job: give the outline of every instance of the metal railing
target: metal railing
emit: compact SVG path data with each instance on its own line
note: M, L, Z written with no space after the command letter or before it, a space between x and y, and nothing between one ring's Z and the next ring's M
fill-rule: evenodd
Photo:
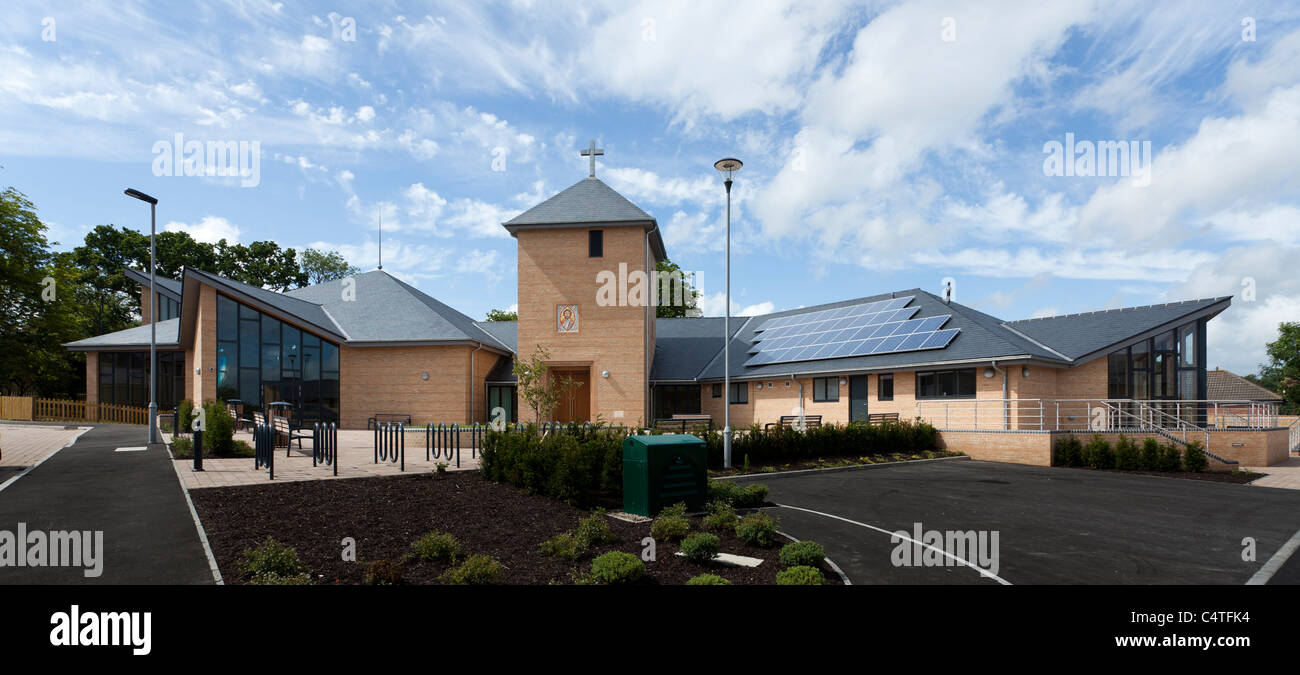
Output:
M968 399L916 400L916 415L941 429L1010 430L1094 430L1149 428L1202 431L1208 429L1269 429L1284 426L1276 404L1241 401L1204 400L1063 399Z
M1300 452L1300 417L1297 417L1288 424L1288 449L1290 453Z

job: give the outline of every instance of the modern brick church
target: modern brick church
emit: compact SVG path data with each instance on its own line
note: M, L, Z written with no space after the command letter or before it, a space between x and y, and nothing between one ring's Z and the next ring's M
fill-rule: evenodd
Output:
M501 225L517 240L518 322L479 322L381 270L279 294L196 269L186 269L181 279L158 279L158 317L144 301L143 326L70 343L67 348L87 352L87 400L146 405L149 321L158 319L160 410L186 399L238 400L247 408L289 401L301 421L335 420L344 428L365 428L376 415L409 415L413 422L486 422L497 407L511 419L527 421L532 411L517 398L512 358L546 348L549 370L582 383L556 411L556 419L646 426L675 415L706 415L721 428L724 402L730 402L732 426L773 423L788 415L818 416L823 423L867 420L872 414L923 417L948 430L1055 431L1086 423L1083 412L1063 411L1059 401L1096 402L1112 417L1165 415L1194 425L1206 421L1206 323L1229 307L1230 296L1029 320L1005 321L920 288L872 293L837 302L730 320L730 391L723 389L724 321L719 317L656 319L653 294L623 290L634 279L644 279L668 256L655 218L595 177L593 156L591 175ZM130 271L148 300L148 274ZM741 259L733 276L750 275ZM1112 402L1136 400L1139 411ZM617 279L618 294L608 293L610 278ZM1261 456L1278 454L1267 441Z

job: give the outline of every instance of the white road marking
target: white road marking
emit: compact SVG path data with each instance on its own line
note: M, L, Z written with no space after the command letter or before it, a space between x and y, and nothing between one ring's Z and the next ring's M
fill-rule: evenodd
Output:
M148 449L147 446L131 446L125 447L116 448L114 452L136 452L145 451Z
M1246 583L1246 585L1265 585L1272 577L1287 561L1300 546L1300 530L1298 530Z
M999 576L977 565L945 551L896 532L887 530L871 525L832 514L799 507L782 504L777 504L777 506L819 515L873 530L920 546L933 551L962 565L972 568L982 576L992 579L1003 585L1013 585Z

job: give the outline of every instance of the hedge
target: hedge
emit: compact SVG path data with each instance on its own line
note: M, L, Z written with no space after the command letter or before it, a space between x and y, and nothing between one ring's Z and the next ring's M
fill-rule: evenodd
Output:
M492 481L510 483L530 491L581 506L591 505L601 493L622 493L622 442L627 433L619 429L571 426L561 431L544 436L540 435L536 426L530 425L522 431L491 431L486 435L480 457L482 475Z
M758 425L736 429L733 433L732 448L733 461L742 458L755 463L780 463L808 459L839 457L856 457L902 453L913 453L937 449L937 430L928 423L907 420L870 425L863 423L829 424L800 431L792 427L774 427L765 431ZM716 431L697 434L706 441L709 465L721 468L723 457L723 437L721 431Z
M1101 434L1094 434L1086 444L1073 435L1062 436L1056 439L1053 450L1053 465L1058 466L1130 470L1135 471L1198 472L1207 469L1208 461L1202 444L1196 441L1189 441L1184 449L1173 443L1160 443L1154 438L1146 438L1140 448L1134 441L1123 435L1119 436L1114 446Z

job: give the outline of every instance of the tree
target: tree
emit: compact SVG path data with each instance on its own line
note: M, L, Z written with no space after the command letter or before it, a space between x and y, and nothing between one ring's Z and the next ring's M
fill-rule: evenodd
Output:
M517 311L513 311L496 309L488 310L486 321L518 321L518 315Z
M560 402L584 383L565 376L551 376L547 363L550 359L549 351L537 344L533 353L527 360L517 357L513 365L512 370L517 380L517 393L534 412L534 419L539 422L552 417Z
M690 276L683 273L678 265L668 260L663 260L656 265L657 278L654 283L658 284L659 301L656 307L656 317L661 318L678 318L700 316L701 312L698 306L699 292L694 288ZM663 283L661 279L666 279L668 283ZM680 296L678 290L680 284Z
M230 245L223 239L216 243L217 274L251 285L281 291L308 285L308 274L300 267L295 249L281 249L277 243L270 241L255 241L246 246L238 243Z
M301 261L302 271L308 276L308 283L313 285L354 276L360 272L360 268L350 264L336 251L323 252L312 248L306 248L302 254Z
M67 351L60 345L84 336L86 316L76 301L77 273L72 267L60 264L64 259L52 253L45 235L46 227L39 219L31 201L14 188L7 188L0 196L0 272L0 287L5 288L0 300L0 393L62 395L83 389L84 357Z
M1283 411L1293 413L1300 409L1300 322L1284 322L1279 325L1279 337L1274 341L1268 343L1266 348L1270 361L1261 365L1258 380L1261 385L1271 389L1283 396Z

